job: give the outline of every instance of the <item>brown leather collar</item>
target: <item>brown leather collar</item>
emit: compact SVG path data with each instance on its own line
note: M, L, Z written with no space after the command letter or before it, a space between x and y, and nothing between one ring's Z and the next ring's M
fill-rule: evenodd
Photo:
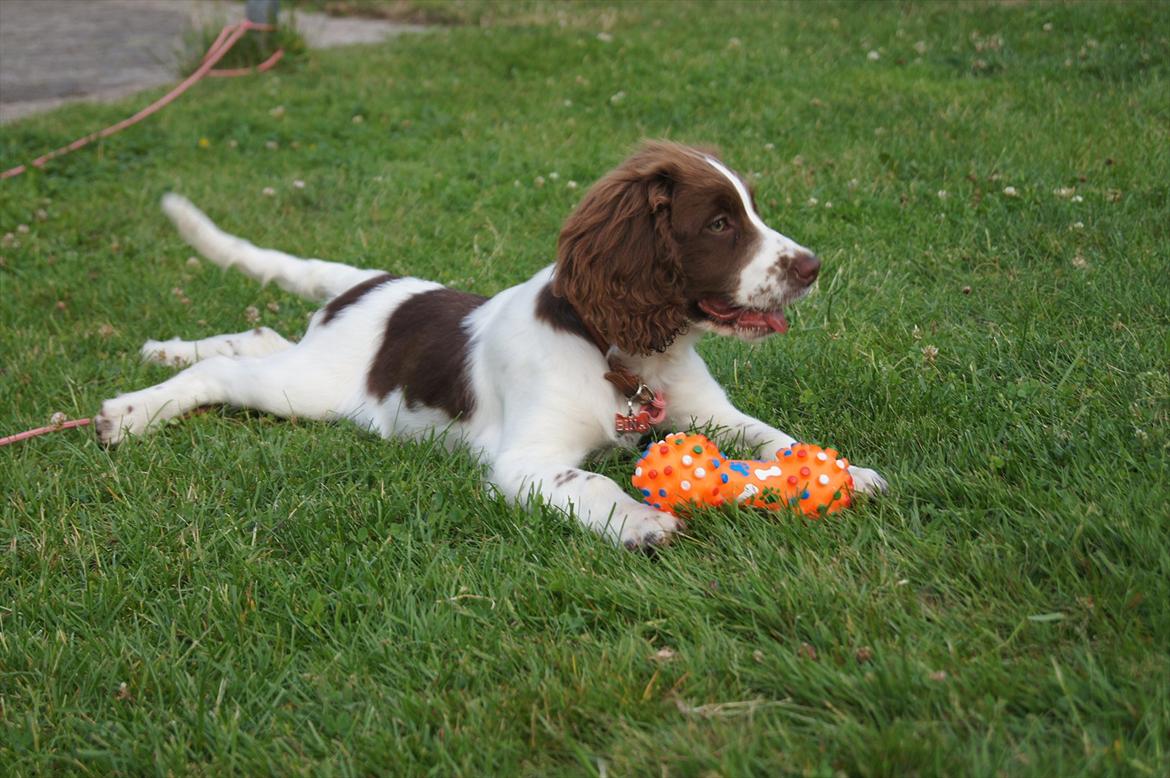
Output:
M615 357L609 355L610 345L598 330L569 302L570 307L589 335L594 344L606 359L610 368L604 377L624 396L631 401L648 402L653 399L654 393L642 380L640 376L632 372Z

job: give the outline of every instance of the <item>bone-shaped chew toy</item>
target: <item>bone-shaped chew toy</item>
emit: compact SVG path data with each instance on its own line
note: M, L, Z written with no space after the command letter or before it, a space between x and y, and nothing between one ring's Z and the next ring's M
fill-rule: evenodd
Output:
M775 460L730 460L725 458L712 441L700 434L675 433L649 446L637 464L632 481L646 504L672 514L690 504L715 505L732 502L775 510L791 506L798 508L808 517L814 518L850 506L853 487L848 461L833 450L799 442L777 451Z

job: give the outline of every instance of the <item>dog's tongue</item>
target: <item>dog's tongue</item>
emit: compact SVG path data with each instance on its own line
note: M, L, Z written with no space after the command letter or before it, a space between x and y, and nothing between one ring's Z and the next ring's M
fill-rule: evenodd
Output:
M788 328L788 322L781 311L768 311L764 312L744 310L736 319L738 325L747 328L765 328L777 333L785 333Z
M723 322L729 323L733 322L738 326L748 329L766 329L781 334L787 332L788 324L782 311L755 311L737 307L725 300L717 298L709 298L699 302L700 308L713 317Z

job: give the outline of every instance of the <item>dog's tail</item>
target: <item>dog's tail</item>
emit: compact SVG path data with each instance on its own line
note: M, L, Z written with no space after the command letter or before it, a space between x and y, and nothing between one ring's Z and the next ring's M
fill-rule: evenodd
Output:
M202 212L183 196L167 192L161 202L163 211L175 225L182 237L194 248L215 264L223 268L236 267L250 277L265 284L273 280L282 288L300 296L317 301L327 300L381 272L317 259L303 259L272 249L260 248L245 240L222 231Z

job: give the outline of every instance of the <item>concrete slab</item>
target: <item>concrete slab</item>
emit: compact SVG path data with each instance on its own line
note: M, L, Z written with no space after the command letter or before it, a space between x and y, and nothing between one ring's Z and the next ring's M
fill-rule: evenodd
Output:
M142 90L178 81L177 66L183 50L184 36L197 25L210 26L244 18L243 3L213 0L0 0L0 124L76 101L112 101ZM295 22L311 48L381 42L404 32L418 32L427 28L381 20L330 17L325 15L298 13Z

